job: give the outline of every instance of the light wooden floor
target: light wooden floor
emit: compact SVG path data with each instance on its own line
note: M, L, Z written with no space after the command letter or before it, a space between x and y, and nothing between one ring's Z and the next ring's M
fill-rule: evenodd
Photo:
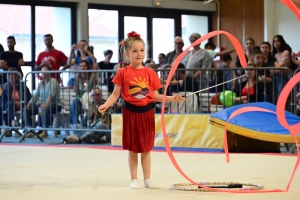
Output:
M171 184L188 182L176 171L165 152L153 152L152 179L161 187L155 190L145 189L135 190L129 189L129 172L127 162L127 152L119 150L107 150L92 148L70 148L51 146L18 146L0 145L0 200L14 199L26 200L45 199L53 200L102 199L106 200L111 199L125 200L140 199L149 199L153 200L160 199L184 200L195 199L226 199L230 200L239 199L281 199L285 200L300 199L300 173L296 174L293 184L289 192L281 193L253 194L239 194L175 191L170 189ZM175 153L175 157L185 173L196 181L237 181L263 184L266 189L285 189L296 160L295 155L284 156L244 154L231 154L231 163L225 164L225 154L185 153ZM141 167L139 168L139 176L142 181Z

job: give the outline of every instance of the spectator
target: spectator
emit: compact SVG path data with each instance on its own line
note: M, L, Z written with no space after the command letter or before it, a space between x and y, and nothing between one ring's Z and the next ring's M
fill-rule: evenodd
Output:
M289 51L289 47L282 35L275 35L273 38L273 54L272 54L277 60L279 64L278 67L285 67L290 68L291 60L291 53L293 53ZM287 75L289 73L286 71L278 70L274 70L275 85L277 86L278 98L280 94L282 90L282 89L288 81L289 79Z
M98 111L98 107L106 102L102 99L101 92L101 90L97 87L91 91L91 97L92 101L88 104L86 105L85 116L86 125L90 128L101 129L108 130L110 125L110 111L105 111L107 112L103 115ZM87 143L91 143L91 137L95 142L93 143L103 143L110 142L111 134L107 132L100 132L90 131L85 133L81 136L78 136L79 133L71 135L66 138L67 143L80 143L83 141Z
M31 98L31 94L28 88L24 82L20 82L20 77L17 73L18 71L17 69L12 67L8 69L8 72L15 72L7 74L8 83L7 81L3 86L3 101L4 111L6 111L6 114L8 118L6 121L5 119L6 125L10 126L11 125L13 120L14 120L16 111L20 111L21 105L22 103L22 108L24 108L25 104L27 104ZM16 131L15 136L19 136ZM12 132L9 132L9 133L11 137ZM1 109L1 115L0 115L2 118L2 111ZM24 121L23 119L22 122Z
M184 42L182 38L178 36L177 35L174 39L174 50L168 53L166 56L165 60L165 64L168 64L173 65L174 60L180 55L183 51Z
M4 53L4 49L1 43L0 46L0 55L3 51Z
M23 112L26 125L32 127L32 121L31 116L33 115L42 114L42 125L44 128L48 128L50 124L52 115L60 112L62 108L60 92L60 87L58 83L55 78L52 78L50 73L43 73L44 72L48 72L52 70L47 64L42 68L42 77L43 79L38 85L37 91L33 93L33 95L31 99L27 105L25 112ZM46 130L42 130L44 131L39 136L43 138L48 137L48 134ZM30 137L34 136L34 133L30 133L25 136Z
M24 65L23 55L21 52L15 51L15 47L16 43L15 38L14 36L9 36L8 38L7 36L7 41L8 51L4 52L0 54L0 68L6 71L10 68L14 68L18 70L17 71L21 73L22 77L20 77L21 81L23 77L23 73L20 67ZM0 84L2 85L7 82L7 76L3 74L2 81L0 79Z
M232 57L229 55L224 55L222 59L222 64L219 68L224 70L218 70L216 75L212 81L211 85L219 84L234 79L236 76L234 70L225 70L234 67L230 65L232 61ZM235 86L235 81L231 81L231 82L226 83L223 85L217 86L216 90L217 92L221 92L225 90L234 90ZM215 90L211 90L211 92L215 92Z
M97 84L97 80L93 72L87 72L89 73L83 72L85 73L77 73L76 77L75 82L74 92L76 93L76 99L73 100L71 104L70 112L70 116L71 124L75 124L79 123L79 118L78 118L83 112L83 106L85 106L85 102L82 102L85 100L83 96L88 94ZM91 66L89 64L86 60L81 60L79 70L91 70Z
M186 67L187 70L192 69L202 69L209 68L211 63L211 59L208 53L204 50L200 48L200 44L193 46L193 49L188 52L182 60L182 62ZM207 88L208 84L208 78L206 72L207 71L187 71L187 75L188 75L192 77L193 76L196 81L197 81L199 85L199 89L203 90L201 89ZM189 37L191 44L193 43L201 37L201 35L197 33L194 33Z
M96 69L98 69L97 64L97 60L93 54L89 49L88 44L86 40L81 40L78 44L74 44L72 45L70 55L67 62L67 66L64 68L66 69L70 67L71 66L76 65L75 71L76 70L78 70L80 62L83 60L85 60L92 66ZM75 75L76 74L72 73L67 85L68 86L72 88L75 86ZM76 54L75 52L76 50Z
M245 70L246 78L247 79L241 80L243 81L238 84L239 79L236 82L236 86L234 90L236 94L235 104L242 104L254 102L259 102L263 101L264 97L263 90L264 92L264 87L262 82L257 82L256 75L256 71L254 70L255 66L252 62L249 62Z
M263 54L263 62L262 66L265 67L279 67L279 64L277 60L271 53L271 44L268 42L263 42L260 47L260 49ZM271 74L273 74L273 70L270 70Z
M198 87L198 85L196 81L194 81L192 77L188 75L186 75L186 71L178 71L178 79L183 81L182 83L177 85L177 92L194 92L199 90ZM182 70L186 69L184 65L185 64L179 63L178 67L176 68Z
M158 67L161 69L164 67L166 58L166 55L162 53L160 53L158 57Z
M147 59L144 64L144 66L149 68L150 65L152 61L152 59ZM154 62L154 61L153 60L153 62Z
M246 62L251 62L249 61L253 62L254 56L254 54L255 42L253 38L250 37L246 39L245 54ZM236 62L236 67L242 67L242 66L239 60L238 56L237 55ZM236 74L239 75L241 74Z
M49 70L51 67L51 70L59 70L61 66L65 65L64 66L62 70L64 70L68 68L68 66L66 64L68 59L66 55L62 52L58 50L55 49L52 44L53 44L53 37L51 34L48 34L44 35L44 42L46 46L46 50L45 51L40 53L38 56L36 63L35 69L36 71L40 71L43 67L47 66ZM59 82L57 83L62 83L62 81L59 73L52 73L52 77L56 79ZM41 79L42 81L42 77L38 77ZM38 76L38 74L35 75Z
M104 50L104 55L105 59L97 64L100 70L113 70L114 68L114 64L110 62L113 55L113 51L111 50L106 50L105 52ZM108 86L108 91L111 92L113 91L113 85L111 81L113 79L111 78L112 72L102 72L101 81Z
M272 78L270 74L270 70L259 70L256 72L258 76L258 81L263 83L266 88L266 92L269 98L268 97L269 101L272 96L272 88L271 90L272 84ZM258 50L254 52L254 63L256 66L257 67L262 67L263 65L264 60L263 53L259 50Z
M228 55L235 51L234 47L233 49L224 50L219 52L215 52L216 47L214 43L210 42L208 42L207 44L206 42L204 49L208 52L211 59L210 62L211 62L209 66L211 68L216 68L216 64L213 61L214 58L215 60L215 57L220 56ZM207 76L208 74L209 81L211 77L212 76L215 74L211 72L213 71L208 71Z

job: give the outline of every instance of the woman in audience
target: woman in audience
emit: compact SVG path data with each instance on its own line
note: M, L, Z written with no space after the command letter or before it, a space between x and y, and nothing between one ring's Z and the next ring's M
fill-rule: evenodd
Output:
M60 88L59 84L55 78L52 78L50 73L42 73L51 71L51 68L47 66L44 66L41 71L43 79L38 85L37 91L33 93L33 95L31 99L27 105L25 112L23 112L26 125L32 127L32 121L31 116L33 115L42 114L42 126L47 129L51 123L51 114L55 114L60 112L62 108L60 92ZM48 137L48 133L45 129L40 135L41 138ZM26 136L29 137L34 136L34 134L30 133Z
M273 38L273 55L277 60L279 64L278 67L285 67L290 68L291 62L291 54L290 49L288 45L284 39L283 36L279 35L275 35ZM282 90L282 89L288 81L289 79L287 75L288 73L288 71L284 70L285 71L279 70L274 70L274 74L275 82L277 88L278 96L279 96Z
M271 53L271 44L268 42L263 42L260 47L260 49L263 54L263 62L262 67L279 67L279 64L277 60ZM271 74L273 74L273 70L270 70Z
M71 105L70 112L70 116L71 124L75 124L79 123L78 118L83 112L83 107L85 103L83 101L84 99L82 98L85 93L87 93L87 94L96 86L98 82L96 77L94 73L90 72L83 72L81 73L77 73L76 77L75 82L74 92L76 93L76 99L73 100ZM86 60L81 60L79 70L91 70L91 66L89 64Z
M253 38L250 37L246 39L245 44L245 57L247 62L252 62L254 58L254 54L255 42ZM236 62L236 67L242 67L239 59L237 55Z
M239 83L234 84L236 85L234 91L236 94L235 104L243 104L253 102L258 102L263 101L263 93L264 87L262 82L257 82L256 73L255 69L254 71L255 66L251 61L247 66L245 70L246 78Z
M70 55L68 59L67 64L69 67L74 65L78 67L75 68L75 70L79 68L79 65L82 60L86 60L89 64L91 66L95 69L98 69L97 62L97 60L90 50L89 50L87 41L85 40L81 40L78 44L74 44L72 45ZM70 80L69 80L67 85L71 87L74 87L75 83L75 74L72 74ZM75 52L76 50L76 54L75 56Z
M207 88L208 84L209 81L207 76L206 71L188 71L190 69L200 69L209 68L211 63L211 59L209 55L205 50L200 48L200 44L194 46L192 50L190 50L182 60L182 62L186 68L187 69L187 75L194 78L198 83L199 84L199 88L202 89ZM191 43L192 44L201 37L201 35L197 33L193 33L189 38L189 39Z
M8 119L4 121L6 121L6 125L11 126L12 121L14 120L15 114L16 111L20 111L21 103L23 108L24 108L25 104L27 104L31 98L31 94L28 88L24 82L20 82L20 77L18 74L18 70L15 68L11 68L7 70L9 71L7 72L12 72L14 73L9 73L7 74L7 78L8 82L6 82L3 86L3 94L2 92L3 97L3 101L2 105L4 106L4 111L6 111L6 114ZM2 110L1 112L0 116L1 114L2 116ZM16 135L14 136L18 136L20 135Z

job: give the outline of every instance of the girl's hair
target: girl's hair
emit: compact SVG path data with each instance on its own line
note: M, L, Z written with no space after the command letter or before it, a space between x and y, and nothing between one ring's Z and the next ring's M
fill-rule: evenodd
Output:
M140 36L141 35L133 31L127 34L127 39L126 39L119 43L119 52L120 64L120 68L121 68L125 67L123 62L128 63L129 63L128 57L127 59L125 55L124 57L125 52L130 50L132 43L138 41L143 43L145 47L145 42L143 40Z
M254 46L255 44L255 40L251 37L248 38L244 41L249 41L247 40L251 41L251 44L252 42Z
M274 57L276 53L280 53L286 50L288 50L288 46L282 35L275 35L273 38L272 43L273 41L273 55ZM277 37L280 42L279 52L277 49L276 47L275 49L274 43L274 39Z
M88 69L89 70L93 69L92 68L89 63L90 62L85 61L87 60L82 60L79 64L80 66L81 63L85 63Z
M8 71L8 72L18 72L18 70L16 68L12 67L13 68L9 68ZM12 74L17 75L18 79L19 80L23 78L21 77L20 77L18 73L11 73ZM9 75L11 74L9 73L7 75L7 80L9 80ZM21 76L22 76L22 75L21 74Z
M80 40L79 43L82 42L84 42L87 46L88 44L88 42L87 41L83 39L84 40ZM77 55L75 56L80 57L81 57L81 54L79 50L77 51ZM87 52L86 55L87 56L88 56Z

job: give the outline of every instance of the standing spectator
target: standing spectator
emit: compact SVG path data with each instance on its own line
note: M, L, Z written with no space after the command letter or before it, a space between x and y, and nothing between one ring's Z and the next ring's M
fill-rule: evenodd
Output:
M215 52L216 47L214 43L210 42L208 42L207 44L206 42L204 49L205 47L205 50L209 53L210 59L211 57L209 68L216 68L216 64L212 61L218 56L222 56L230 54L235 51L235 49L231 49L225 50L219 52ZM214 76L214 72L213 74L212 71L208 71L208 75L209 81L211 77Z
M282 35L275 35L273 38L273 54L272 54L277 60L279 64L278 67L285 67L290 68L291 62L291 53L293 53L289 51L289 47ZM287 75L288 72L286 71L278 70L274 70L275 85L277 86L278 98L280 94L282 90L282 89L288 81L289 79Z
M98 68L97 65L97 60L93 54L89 49L88 44L86 40L81 40L78 44L74 44L72 45L70 55L67 61L67 66L63 69L66 69L70 67L71 66L76 65L76 68L74 69L78 70L80 62L83 60L85 60L92 66L96 69ZM68 82L67 86L74 87L75 83L75 75L76 74L72 73L71 77ZM77 51L76 53L74 52Z
M0 46L0 55L3 51L4 53L4 49L1 43Z
M232 57L229 55L224 55L222 61L223 61L222 64L219 68L224 70L218 70L215 77L214 76L214 80L212 80L212 84L211 85L219 84L231 80L236 77L235 74L234 70L225 70L231 68L233 67L230 65L232 61ZM234 90L235 86L235 81L231 81L223 85L217 86L216 90L211 91L213 92L221 92L225 90Z
M37 58L35 69L36 71L40 71L44 66L48 66L49 67L53 70L59 70L61 66L64 66L65 67L61 70L65 70L67 67L66 63L67 63L68 58L67 57L64 53L60 51L55 49L52 44L53 44L53 37L51 34L47 34L45 35L44 36L44 42L46 46L46 50L38 55L38 60ZM59 73L53 73L52 76L54 78L59 82L57 83L62 83L61 78ZM41 79L42 79L42 77L38 77Z
M177 35L174 39L174 50L168 53L166 56L165 60L165 64L168 64L173 65L174 60L180 55L183 51L184 42L182 38L178 36Z
M103 52L104 54L105 59L97 64L100 70L113 70L114 68L114 64L110 62L112 58L113 54L113 51L111 50L106 50ZM108 91L111 92L113 91L113 85L111 81L112 79L110 78L112 74L112 72L102 72L101 79L102 83L106 84L108 87Z
M182 63L186 66L187 70L190 69L200 69L209 68L211 63L210 61L211 59L208 53L204 50L200 48L200 44L194 46L192 50L190 50L182 60ZM196 81L197 81L199 85L199 89L202 89L207 88L208 84L208 78L206 72L207 71L187 71L187 74L192 77L193 76ZM201 37L201 35L197 33L193 33L189 38L191 44L193 43Z
M253 38L249 37L250 38L247 38L245 42L246 42L245 45L246 43L245 50L245 54L246 62L248 63L250 61L252 62L254 58L254 54L255 42ZM237 55L236 62L236 67L242 67L241 63L240 62L239 58ZM237 75L239 75L238 73Z
M166 58L166 55L162 53L160 53L158 57L158 67L161 69L164 67Z
M12 68L12 67L16 69L20 72L22 76L20 79L24 78L23 77L23 74L21 68L24 64L23 55L21 52L15 51L15 47L16 43L14 36L9 36L8 38L7 36L7 41L8 51L4 52L0 54L0 68L6 71L10 68ZM7 77L5 74L2 78L2 81L0 81L1 86L2 85L6 82L7 82Z

